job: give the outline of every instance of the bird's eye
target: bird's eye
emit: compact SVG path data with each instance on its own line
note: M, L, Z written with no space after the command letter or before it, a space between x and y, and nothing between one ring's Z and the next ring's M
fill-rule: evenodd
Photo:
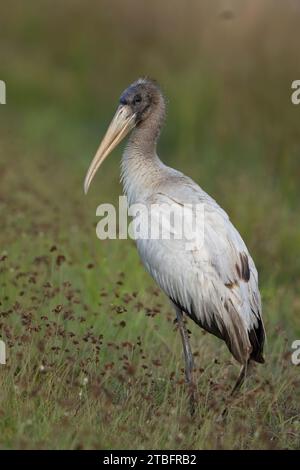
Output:
M142 100L141 94L140 96L139 94L135 96L133 102L133 104L136 104L141 102Z

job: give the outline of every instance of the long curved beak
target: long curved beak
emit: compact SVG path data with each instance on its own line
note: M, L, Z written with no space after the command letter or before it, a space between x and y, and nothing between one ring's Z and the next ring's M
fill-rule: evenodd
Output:
M107 131L87 172L84 184L84 192L87 193L92 180L100 166L106 158L120 142L135 126L135 114L131 110L128 105L120 105L117 110L115 115L110 124Z

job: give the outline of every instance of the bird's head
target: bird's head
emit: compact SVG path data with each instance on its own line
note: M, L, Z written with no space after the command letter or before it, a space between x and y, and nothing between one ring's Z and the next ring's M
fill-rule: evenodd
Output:
M161 108L160 116L164 116L164 101L159 86L153 80L147 79L139 79L132 84L122 93L119 101L119 105L113 118L90 166L86 175L84 186L85 193L87 193L92 180L100 166L106 158L121 141L125 138L128 133L136 127L140 127L149 120L155 109Z

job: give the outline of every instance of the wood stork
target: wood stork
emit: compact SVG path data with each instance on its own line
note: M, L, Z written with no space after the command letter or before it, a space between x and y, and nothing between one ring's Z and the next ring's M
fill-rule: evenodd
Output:
M140 239L136 241L139 254L146 269L170 299L175 309L184 351L186 380L189 385L191 413L194 409L193 357L189 341L189 336L185 326L184 315L188 316L203 329L223 340L236 360L241 364L241 371L232 392L237 391L242 384L252 360L263 364L263 349L265 337L265 331L261 314L261 302L258 284L257 270L244 242L223 209L190 178L178 171L165 165L157 156L156 148L161 128L165 118L165 100L157 83L149 79L142 78L133 83L122 93L116 113L87 172L84 188L86 194L95 174L101 164L123 138L131 131L130 137L122 157L121 168L123 187L130 204L141 203L147 207L151 205L169 204L175 211L185 205L202 204L205 210L202 222L204 227L202 244L198 249L186 250L186 239Z

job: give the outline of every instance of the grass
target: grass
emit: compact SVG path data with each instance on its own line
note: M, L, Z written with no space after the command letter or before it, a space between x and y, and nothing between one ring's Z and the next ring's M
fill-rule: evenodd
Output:
M1 43L3 78L7 84L7 105L1 106L0 191L0 335L7 345L7 365L0 367L0 448L64 448L241 449L300 448L299 368L291 364L291 343L300 337L299 232L299 110L290 104L290 82L298 77L297 50L298 15L291 10L272 5L272 20L268 29L263 27L268 18L268 1L254 26L241 10L237 20L221 21L209 4L194 1L192 11L160 11L158 3L140 10L133 1L127 9L120 3L84 9L82 2L60 5L60 15L48 1L39 13L33 0L23 9L2 7ZM198 406L195 418L190 419L184 380L181 344L169 303L143 269L132 240L98 241L95 232L97 204L116 201L120 192L118 160L120 149L106 162L87 198L83 196L82 184L85 172L116 104L118 94L133 79L146 72L162 81L169 100L169 114L159 151L165 161L187 173L220 202L242 234L259 269L265 323L268 336L265 365L260 365L232 406L226 424L216 421L239 370L223 343L189 322L196 365Z

